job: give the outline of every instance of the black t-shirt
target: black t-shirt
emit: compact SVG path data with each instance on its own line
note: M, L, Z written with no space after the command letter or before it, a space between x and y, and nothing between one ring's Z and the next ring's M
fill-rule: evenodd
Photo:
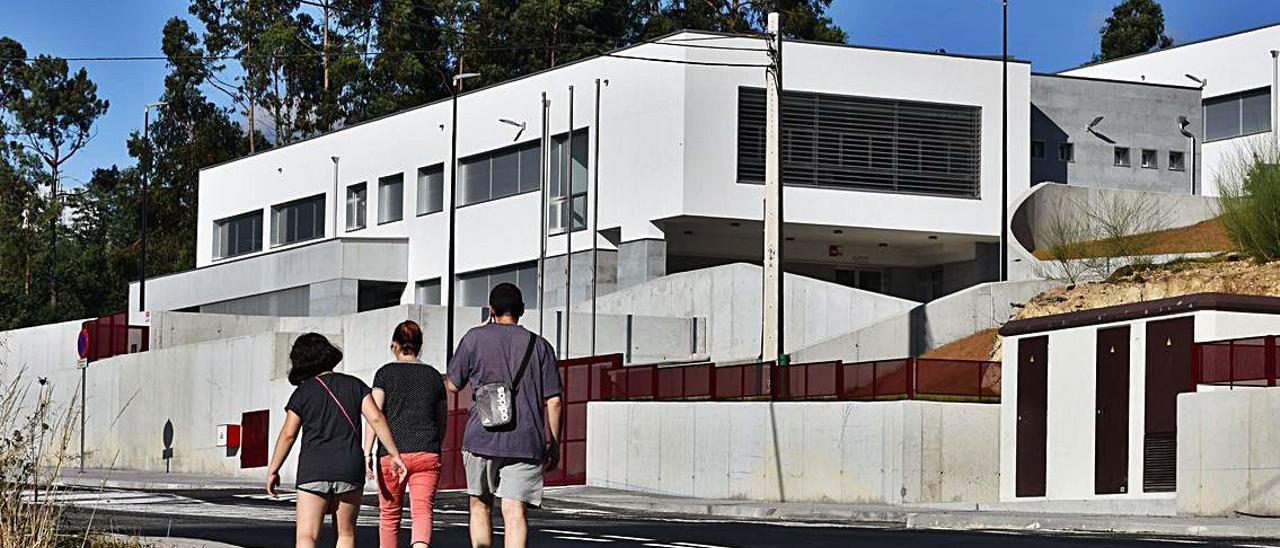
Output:
M442 376L434 367L418 362L393 362L380 367L375 376L372 387L384 391L382 410L386 417L397 448L401 453L423 452L440 453L447 415L447 398ZM387 454L379 443L378 455L383 456Z
M286 410L296 413L302 420L302 434L297 473L297 485L317 481L340 481L362 486L365 480L364 461L361 448L361 408L364 398L370 394L370 388L358 378L340 373L332 373L309 379L297 387L286 405Z

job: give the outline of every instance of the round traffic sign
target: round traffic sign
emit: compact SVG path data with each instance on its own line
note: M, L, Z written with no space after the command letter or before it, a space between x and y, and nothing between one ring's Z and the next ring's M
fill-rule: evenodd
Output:
M90 339L89 330L86 328L82 328L77 339L77 350L80 358L87 359L88 357L90 345Z

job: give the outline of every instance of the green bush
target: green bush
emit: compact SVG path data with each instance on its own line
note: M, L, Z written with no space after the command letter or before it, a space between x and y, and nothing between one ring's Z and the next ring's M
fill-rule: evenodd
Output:
M1257 261L1264 262L1280 259L1280 163L1274 150L1261 146L1251 148L1234 159L1217 181L1220 195L1219 206L1223 226L1232 242L1240 252Z

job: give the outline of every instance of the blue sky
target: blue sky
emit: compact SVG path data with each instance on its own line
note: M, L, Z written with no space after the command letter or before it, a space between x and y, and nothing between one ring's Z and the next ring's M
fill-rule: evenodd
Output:
M0 22L0 34L20 40L32 55L44 53L69 57L100 56L159 55L162 24L173 15L186 15L186 0L4 0ZM942 48L952 53L998 54L1000 50L1000 0L834 0L831 15L849 34L853 43L879 46L931 50ZM1056 71L1086 62L1098 47L1098 31L1116 0L1010 0L1010 53L1016 57L1032 60L1034 71ZM109 113L97 124L97 136L90 145L67 163L71 186L88 179L94 167L131 164L124 143L129 132L141 127L143 105L161 94L165 69L163 61L93 62L83 64L99 86L99 95L111 102ZM1254 0L1163 0L1168 32L1177 42L1191 41L1280 21L1280 3Z

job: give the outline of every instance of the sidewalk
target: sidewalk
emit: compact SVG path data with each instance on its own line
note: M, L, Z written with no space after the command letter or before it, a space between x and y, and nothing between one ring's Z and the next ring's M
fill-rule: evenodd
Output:
M826 503L780 502L698 499L638 493L593 487L571 487L549 490L545 495L548 499L607 508L659 513L683 514L742 519L823 522L843 522L872 526L913 529L982 530L1076 534L1091 534L1238 539L1280 539L1280 519L1243 517L1136 516L1132 515L945 509L915 506L830 504Z
M62 470L57 484L64 487L126 489L141 490L218 490L241 489L263 489L265 484L265 471L261 478L249 477L231 478L200 475L128 470L96 469L86 469L83 473L75 468Z

